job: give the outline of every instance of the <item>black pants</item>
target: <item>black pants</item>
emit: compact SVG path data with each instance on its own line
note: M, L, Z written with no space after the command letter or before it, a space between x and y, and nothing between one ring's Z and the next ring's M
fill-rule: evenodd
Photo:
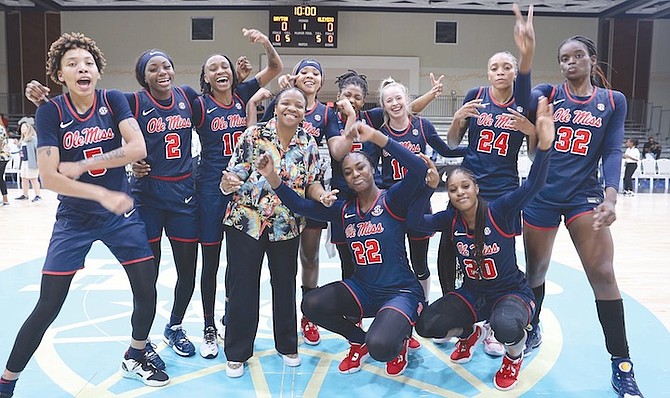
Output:
M259 322L260 280L261 268L264 256L267 254L272 290L272 307L275 348L281 354L297 354L296 284L299 238L275 242L269 241L267 230L258 241L243 232L231 227L225 227L227 262L227 273L228 303L226 316L225 349L226 358L230 361L245 362L253 355L253 346Z
M8 161L2 160L0 160L0 193L3 195L7 195L7 185L6 183L4 174Z
M629 191L633 191L632 176L637 168L638 167L637 163L625 163L624 178L624 190Z

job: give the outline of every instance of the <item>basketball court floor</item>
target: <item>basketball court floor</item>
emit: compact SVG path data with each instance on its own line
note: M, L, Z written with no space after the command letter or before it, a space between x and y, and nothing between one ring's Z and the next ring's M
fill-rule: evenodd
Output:
M225 374L225 359L222 350L218 358L207 360L200 357L181 358L160 342L162 330L169 317L175 276L169 245L165 239L158 288L158 310L152 333L171 379L170 385L160 388L145 387L141 382L122 378L118 372L121 357L128 344L132 300L125 274L104 245L95 244L84 269L75 276L68 300L17 384L15 397L198 397L203 396L258 397L439 397L616 397L609 383L610 363L597 317L592 293L566 230L562 227L558 236L548 277L547 294L542 316L544 342L538 350L525 359L517 389L501 393L493 387L492 379L500 364L500 358L488 357L480 346L470 364L458 365L448 361L454 343L439 346L428 340L419 338L423 347L409 355L409 366L401 377L388 377L383 364L370 359L356 375L341 375L336 367L349 348L343 338L321 329L322 342L318 346L299 345L303 365L296 368L286 368L274 349L271 327L271 306L267 268L262 272L261 315L254 355L241 379L229 379ZM646 397L670 397L670 246L670 194L639 194L633 197L619 197L617 220L612 228L615 244L615 265L619 285L624 295L628 338L638 382ZM57 201L54 193L44 190L41 203L11 201L11 205L0 208L0 305L3 311L0 345L0 367L4 365L18 330L37 300L41 268L52 227ZM184 322L185 329L197 347L202 339L202 319L199 288L197 288ZM322 249L320 284L339 279L339 262ZM438 238L431 240L429 261L433 275L431 300L438 298L439 287L435 265ZM434 195L434 210L445 206L445 193ZM523 267L523 248L520 238L517 245L519 261ZM223 297L223 267L219 275L219 297ZM222 299L217 302L217 314L222 315ZM10 190L10 198L20 195L18 189Z

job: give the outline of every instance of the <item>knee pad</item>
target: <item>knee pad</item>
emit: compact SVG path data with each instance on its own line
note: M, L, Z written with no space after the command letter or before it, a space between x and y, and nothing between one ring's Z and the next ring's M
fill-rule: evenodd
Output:
M450 330L461 327L464 331L470 329L475 322L474 315L462 298L453 294L447 294L424 309L415 325L415 329L418 334L423 337L440 338L445 337Z
M519 299L512 296L508 296L501 299L493 308L489 322L497 340L506 345L513 345L518 343L523 339L525 334L524 330L528 323L528 310L524 302Z

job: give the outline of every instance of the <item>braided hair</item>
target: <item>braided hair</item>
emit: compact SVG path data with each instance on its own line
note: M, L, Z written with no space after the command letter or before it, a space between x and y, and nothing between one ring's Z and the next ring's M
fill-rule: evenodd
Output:
M218 55L221 56L227 60L231 69L232 76L231 89L233 93L238 84L237 79L236 64L233 64L229 57L223 54L214 54L209 57L202 66L199 81L202 94L208 94L212 93L211 84L205 81L205 76L206 72L205 69L206 65L211 58Z
M588 57L595 57L596 61L591 70L591 83L595 86L610 89L611 85L607 79L603 70L600 66L597 60L598 55L597 52L597 48L593 40L581 35L575 35L563 41L558 48L558 54L557 56L560 63L560 50L567 42L575 41L584 45L587 51Z
M477 205L475 219L475 225L471 226L475 233L475 245L472 256L477 266L477 271L478 279L482 279L483 275L484 275L482 266L484 261L485 231L486 226L485 222L488 211L488 203L479 195L477 195ZM471 170L463 167L457 167L449 172L447 176L447 184L452 175L458 173L462 173L475 184L477 184L476 178Z
M365 97L369 94L367 79L366 75L359 74L355 71L351 69L336 78L336 83L338 87L339 92L342 92L346 87L350 85L354 85L360 87Z

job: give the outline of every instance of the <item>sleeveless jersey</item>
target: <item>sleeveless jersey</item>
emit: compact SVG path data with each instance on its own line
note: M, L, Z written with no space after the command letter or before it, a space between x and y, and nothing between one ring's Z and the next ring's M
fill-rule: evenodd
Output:
M75 162L117 149L122 146L122 137L118 127L119 122L132 116L122 93L115 90L96 90L93 105L84 115L79 114L71 101L69 94L59 95L38 108L36 115L36 126L39 147L52 146L59 148L60 162ZM92 170L80 175L79 181L104 187L110 190L129 193L128 183L123 166L109 169ZM62 195L58 195L61 204L73 209L90 213L108 212L105 208L94 201Z

